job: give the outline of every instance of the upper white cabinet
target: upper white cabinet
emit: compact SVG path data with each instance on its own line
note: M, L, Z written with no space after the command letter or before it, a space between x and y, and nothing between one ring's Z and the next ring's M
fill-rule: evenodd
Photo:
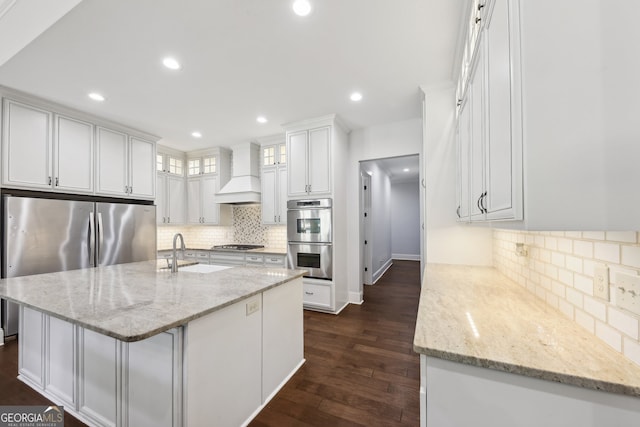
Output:
M263 224L276 225L282 225L286 224L287 198L287 161L286 142L281 142L262 146L262 166L261 181L262 203L262 220Z
M156 168L155 143L138 138L129 136L124 133L98 126L96 133L98 157L97 170L97 194L126 197L153 199L155 195L155 180Z
M13 187L25 187L46 190L88 193L93 192L93 163L94 156L93 125L87 122L52 113L43 109L5 98L4 103L3 132L3 185Z
M166 147L158 146L156 157L157 183L156 200L156 216L158 225L180 225L186 223L187 202L185 188L185 157L184 153Z
M230 225L232 221L232 208L228 205L223 205L216 202L216 194L225 183L229 182L230 174L231 152L224 148L215 148L215 149L196 151L187 154L187 220L188 224L215 225Z
M11 188L23 188L65 193L94 194L130 198L151 199L155 198L155 142L151 141L152 137L115 125L106 127L96 124L104 121L83 113L25 95L9 89L0 87L0 94L3 98L2 135L2 185Z
M510 0L496 0L492 2L474 1L471 15L470 32L466 51L471 52L468 63L461 74L468 77L468 81L457 86L464 89L458 102L458 203L456 213L460 221L508 220L521 220L523 216L522 170L522 135L520 98L518 94L518 81L513 76L520 72L517 58L516 27L510 14Z
M331 125L314 128L287 133L287 152L289 157L288 176L288 195L291 197L325 195L330 194L332 189L331 176Z

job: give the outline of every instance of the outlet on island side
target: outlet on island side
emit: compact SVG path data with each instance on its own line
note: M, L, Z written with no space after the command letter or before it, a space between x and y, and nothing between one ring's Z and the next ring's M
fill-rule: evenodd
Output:
M260 307L260 301L256 299L247 303L246 304L246 316L248 316L258 311Z
M608 266L603 264L599 264L594 267L593 290L593 295L598 298L608 301L610 300L609 271Z

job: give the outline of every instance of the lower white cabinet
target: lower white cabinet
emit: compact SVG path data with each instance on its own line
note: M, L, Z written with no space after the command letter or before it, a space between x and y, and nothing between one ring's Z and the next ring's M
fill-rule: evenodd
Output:
M20 306L19 379L57 404L64 404L65 410L90 426L152 427L212 426L221 427L245 425L257 414L303 363L302 279L296 279L239 301L181 326L136 342L124 342L28 308Z
M42 356L44 353L44 315L40 312L21 306L19 313L19 356L18 365L19 375L23 377L31 384L41 388L44 386L44 360Z
M77 345L77 327L71 323L49 316L44 316L45 320L44 324L46 332L45 365L45 380L44 387L46 391L59 397L65 407L75 408L77 401L77 387L75 379L76 359L75 349Z
M316 280L305 278L303 282L303 299L305 307L317 308L331 310L333 309L332 294L332 282L328 281Z
M113 426L117 425L118 405L117 399L119 384L118 378L120 371L118 356L119 344L116 339L80 327L78 352L79 364L79 372L78 376L79 392L78 412L82 415L98 425Z
M145 340L129 343L123 343L122 361L123 369L123 398L123 425L131 427L141 426L168 427L181 425L182 413L181 407L182 383L181 360L178 353L182 347L182 335L174 329L156 335Z

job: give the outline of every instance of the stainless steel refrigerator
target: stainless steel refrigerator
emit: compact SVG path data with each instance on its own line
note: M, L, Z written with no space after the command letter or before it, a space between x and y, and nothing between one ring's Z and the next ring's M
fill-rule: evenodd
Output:
M94 267L99 266L156 259L156 214L154 205L97 202L88 200L68 200L12 196L6 195L2 197L3 215L2 277L6 278ZM15 335L18 330L18 305L2 300L2 323L5 335Z

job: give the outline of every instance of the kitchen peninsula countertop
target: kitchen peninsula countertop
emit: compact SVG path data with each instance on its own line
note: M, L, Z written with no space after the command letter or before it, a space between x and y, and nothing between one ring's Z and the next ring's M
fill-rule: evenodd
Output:
M158 269L157 260L20 277L0 280L0 297L10 300L125 342L139 341L188 322L241 300L302 276L302 272L277 268L235 267L207 274L182 271L172 273L166 269Z
M481 267L428 264L421 293L414 342L414 350L427 356L592 389L640 397L640 367L598 339L526 290L491 267Z

